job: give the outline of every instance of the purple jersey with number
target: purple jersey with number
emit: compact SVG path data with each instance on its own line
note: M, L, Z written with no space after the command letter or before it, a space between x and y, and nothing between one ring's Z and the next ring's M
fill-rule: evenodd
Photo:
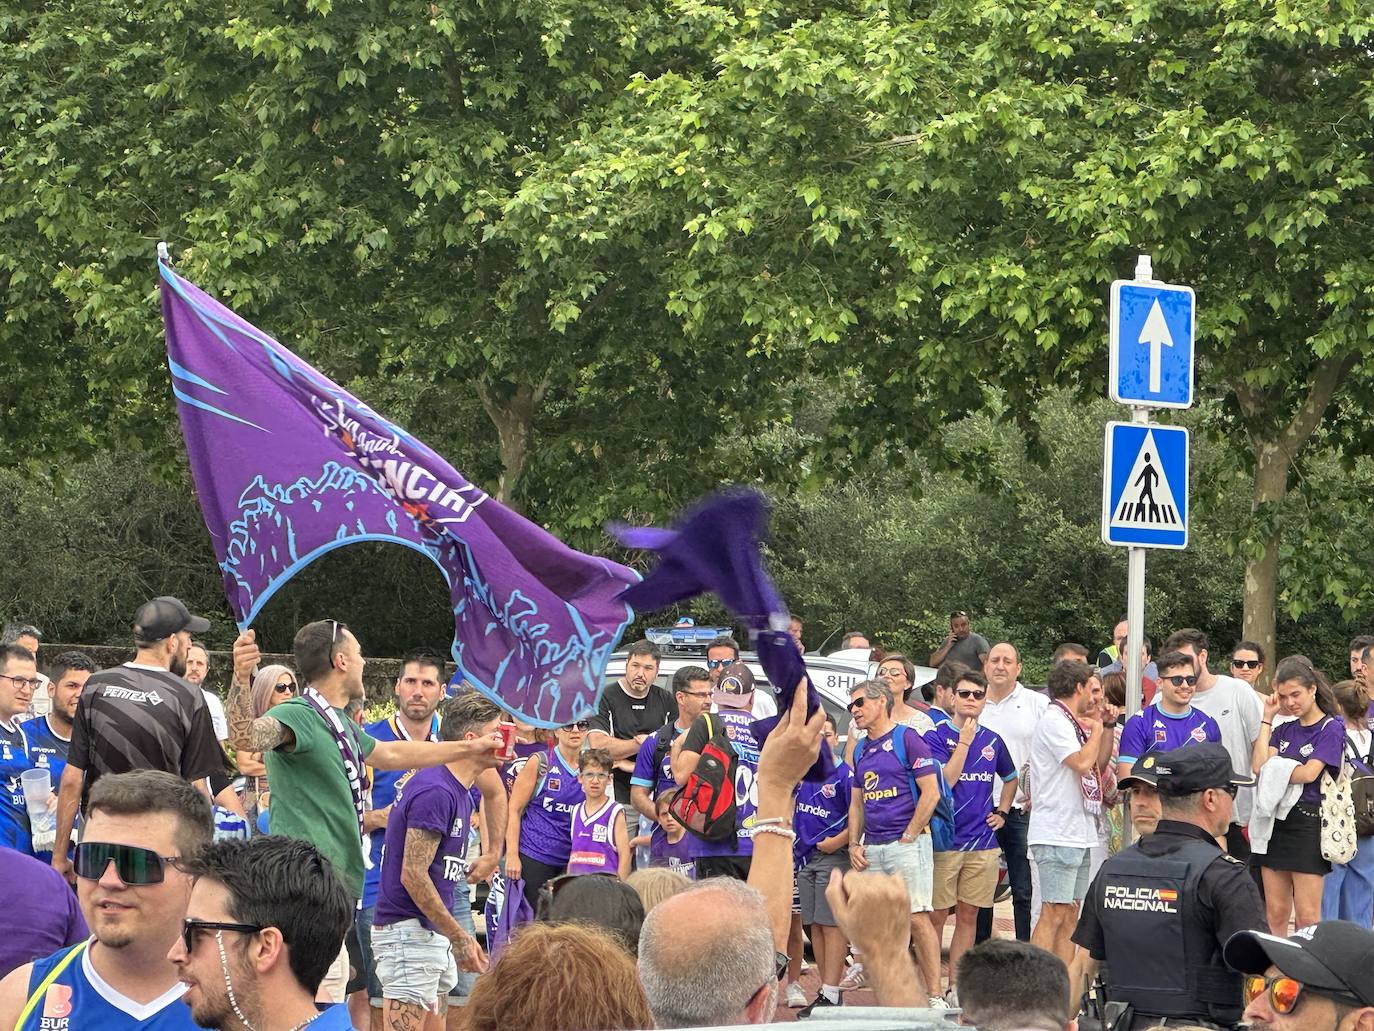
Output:
M755 783L761 745L753 730L754 716L746 710L725 709L710 714L710 719L729 740L737 756L735 784L737 837L720 842L707 841L692 835L693 858L717 856L752 855L752 827L757 807L757 794ZM706 735L704 717L698 717L684 742L684 747L699 752L710 738Z
M817 842L836 835L847 827L853 777L852 769L841 762L829 777L819 783L804 781L798 787L794 813L793 828L797 838L794 847L794 862L798 869L815 856Z
M388 820L382 854L378 897L373 926L385 926L404 920L415 919L428 930L437 930L416 904L401 881L406 837L409 830L429 831L439 834L439 845L427 872L447 911L451 912L457 886L466 876L465 857L473 806L469 787L463 786L445 765L419 771L402 786Z
M608 796L594 814L587 814L585 802L575 807L571 818L571 847L567 870L568 874L618 873L619 853L615 839L615 825L623 807Z
M695 866L691 853L692 846L689 833L684 832L677 842L671 842L659 827L660 833L652 842L650 848L650 867L666 867L681 873L690 879L695 879Z
M1221 741L1220 729L1213 717L1191 706L1180 716L1163 711L1156 702L1129 718L1122 731L1119 750L1119 762L1134 764L1149 751L1167 751L1193 744Z
M549 763L522 817L519 852L545 864L560 867L566 865L570 851L572 811L584 800L584 792L575 769L566 763L556 747L543 752ZM539 762L537 755L527 761Z
M932 785L938 768L932 758L928 747L918 732L908 727L898 725L882 737L866 739L856 761L854 790L862 791L866 844L881 844L896 841L905 833L915 812L916 801L911 778L931 778ZM894 753L892 740L895 733L903 733L907 768L903 768Z
M515 758L506 763L503 769L503 778L508 796L509 795L520 772L530 757L547 749L547 745L541 742L520 742L516 741L513 749Z
M952 788L955 831L950 851L977 851L997 849L998 844L994 830L986 820L996 807L1002 784L1017 778L1015 765L1001 737L991 730L980 725L967 752L959 780ZM960 729L951 723L942 723L923 736L933 757L942 763L949 763L959 739Z
M1333 776L1339 776L1344 748L1345 735L1343 721L1332 717L1328 717L1305 728L1296 718L1273 728L1269 744L1278 750L1279 757L1296 760L1300 765L1312 759L1319 759L1326 763L1327 771ZM1304 786L1299 800L1303 803L1320 804L1322 776Z

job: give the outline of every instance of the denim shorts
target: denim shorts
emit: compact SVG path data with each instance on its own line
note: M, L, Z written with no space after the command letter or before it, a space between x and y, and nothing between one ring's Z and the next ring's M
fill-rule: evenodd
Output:
M374 926L372 930L372 945L376 974L382 986L383 998L435 1010L440 999L448 994L458 981L458 971L449 940L442 935L422 927L417 920L412 919L385 926Z
M1039 844L1030 844L1030 852L1038 871L1041 903L1058 904L1071 904L1081 902L1086 895L1090 879L1091 849L1080 847Z
M933 861L932 838L929 833L922 833L914 842L904 843L897 841L884 844L867 844L864 848L870 871L900 875L905 882L911 899L911 913L932 911L933 881Z

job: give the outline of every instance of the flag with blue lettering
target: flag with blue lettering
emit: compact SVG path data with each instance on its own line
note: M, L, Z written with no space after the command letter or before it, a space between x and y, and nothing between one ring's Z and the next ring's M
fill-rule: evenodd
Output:
M463 677L485 694L537 726L561 726L596 710L606 662L634 614L619 594L640 577L628 567L574 550L474 486L428 446L387 419L160 262L161 294L172 384L200 504L223 576L226 594L240 628L248 626L278 588L307 564L335 548L361 541L388 541L425 553L439 567L449 586L454 620L453 657Z

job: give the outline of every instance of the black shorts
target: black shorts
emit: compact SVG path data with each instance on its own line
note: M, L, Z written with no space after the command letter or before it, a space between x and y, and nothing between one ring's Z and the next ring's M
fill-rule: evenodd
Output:
M1331 864L1321 855L1321 831L1320 810L1316 804L1298 803L1290 811L1288 817L1275 822L1266 854L1255 854L1252 861L1260 867L1281 871L1319 875L1323 876L1331 871Z

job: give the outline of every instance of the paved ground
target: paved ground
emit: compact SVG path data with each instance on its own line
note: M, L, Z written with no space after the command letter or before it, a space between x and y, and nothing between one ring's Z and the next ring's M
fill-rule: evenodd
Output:
M1011 904L1009 900L996 906L994 916L994 934L999 937L1014 938L1014 929ZM804 972L800 980L809 1000L818 994L820 983L814 967ZM854 1005L872 1006L877 1004L872 992L866 989L845 994L845 1002ZM798 1011L787 1007L781 998L774 1019L779 1022L796 1020ZM942 974L947 980L947 951L954 924L951 918L946 925L943 943Z

